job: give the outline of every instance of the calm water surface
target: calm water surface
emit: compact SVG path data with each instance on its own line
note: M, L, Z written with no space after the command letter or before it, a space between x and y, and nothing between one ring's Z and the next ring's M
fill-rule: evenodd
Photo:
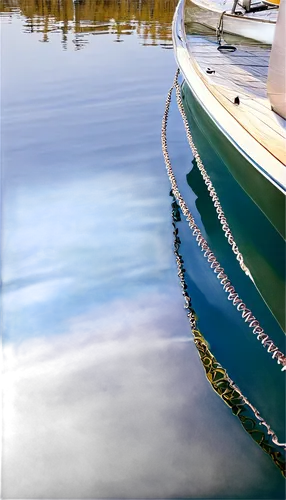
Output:
M244 498L283 498L283 478L272 462L250 438L208 384L192 341L181 295L173 253L170 189L161 153L160 136L165 97L176 70L171 43L171 23L176 1L56 1L11 0L2 2L2 132L3 208L2 231L3 263L3 349L5 369L3 388L3 498ZM248 332L227 301L183 222L180 229L190 288L200 323L215 354L276 430L283 434L283 384L279 369ZM181 191L226 260L232 259L219 236L208 228L206 221L212 221L212 208L206 210L200 180L196 176L175 103L171 107L170 150ZM238 273L232 261L234 279L244 290L254 309L278 343L283 344L280 329L253 287Z

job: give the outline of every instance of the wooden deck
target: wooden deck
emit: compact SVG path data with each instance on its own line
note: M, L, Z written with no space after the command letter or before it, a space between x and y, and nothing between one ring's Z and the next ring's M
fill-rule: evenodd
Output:
M225 40L221 44L230 43L236 47L236 51L224 53L217 50L218 44L216 36L213 31L208 30L204 27L197 24L191 24L191 33L187 35L187 44L189 52L192 57L196 70L207 87L216 98L241 125L261 144L275 157L284 164L286 163L286 144L285 121L271 110L270 102L267 97L267 79L270 51L269 47L254 43L238 37L225 36ZM234 103L235 97L239 97L239 105ZM215 72L211 74L206 73L208 68ZM190 27L185 27L188 33Z

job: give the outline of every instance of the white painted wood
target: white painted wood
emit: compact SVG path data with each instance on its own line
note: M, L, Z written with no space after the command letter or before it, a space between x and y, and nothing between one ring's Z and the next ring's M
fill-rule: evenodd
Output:
M220 19L223 12L223 32L229 33L249 38L267 44L272 44L274 38L275 26L277 19L278 9L271 8L264 11L246 13L242 7L236 8L240 15L235 15L231 14L233 0L189 0L190 9L193 5L199 9L196 14L197 22L216 30L220 22ZM189 14L187 5L186 10L186 21L188 21Z

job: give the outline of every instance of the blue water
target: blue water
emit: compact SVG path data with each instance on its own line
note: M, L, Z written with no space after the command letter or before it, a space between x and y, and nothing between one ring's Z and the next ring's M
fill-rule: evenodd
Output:
M174 2L151 2L84 2L74 7L70 1L59 4L74 13L66 28L50 14L51 2L41 2L38 12L32 0L22 4L4 2L2 21L2 176L3 214L2 218L3 350L5 373L3 385L3 499L14 498L283 498L284 485L282 476L265 453L248 436L207 382L191 337L181 295L173 251L170 187L161 152L160 134L165 97L176 70L170 35ZM183 244L194 305L200 318L200 324L216 354L239 378L239 382L263 409L276 431L283 431L283 393L280 369L245 331L190 236L187 226L182 223ZM173 102L169 132L172 161L182 189L200 221L193 194L185 179L193 166L180 118ZM240 349L238 358L234 353L243 338L247 355ZM257 311L265 311L264 305L254 293ZM270 315L266 320L275 333L277 327ZM272 385L281 387L281 392L271 390ZM235 335L227 340L230 328Z

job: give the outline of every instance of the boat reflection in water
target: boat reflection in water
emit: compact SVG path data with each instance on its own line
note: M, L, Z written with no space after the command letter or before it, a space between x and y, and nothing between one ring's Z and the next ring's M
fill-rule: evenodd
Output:
M182 90L184 106L197 148L219 197L226 216L236 242L252 275L261 295L283 330L285 330L285 301L286 255L285 241L263 213L242 188L235 178L237 172L233 170L239 167L234 148L230 146L193 97L187 86L183 85ZM188 183L197 196L196 205L202 219L207 235L207 239L218 259L226 269L230 268L230 277L233 272L233 256L230 248L226 241L208 192L198 168L194 164L194 167L187 176ZM248 176L245 181L251 182ZM263 183L264 178L260 176Z

